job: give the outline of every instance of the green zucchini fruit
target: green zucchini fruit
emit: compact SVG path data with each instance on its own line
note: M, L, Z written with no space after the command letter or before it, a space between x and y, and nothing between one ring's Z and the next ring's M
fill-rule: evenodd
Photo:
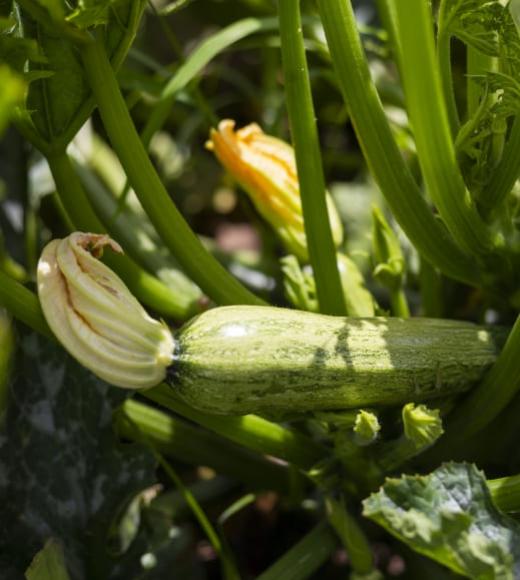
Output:
M370 406L399 405L412 401L417 402L465 391L481 379L486 370L492 365L504 340L503 331L458 321L420 318L409 319L387 318L342 318L274 307L231 306L212 309L197 316L179 330L176 336L176 352L167 379L182 399L194 407L210 413L229 414L282 411L311 411L323 409L343 409Z

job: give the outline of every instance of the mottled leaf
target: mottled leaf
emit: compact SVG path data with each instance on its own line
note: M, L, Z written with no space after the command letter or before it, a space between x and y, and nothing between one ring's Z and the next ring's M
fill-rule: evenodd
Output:
M112 560L105 543L110 524L124 506L138 492L153 483L155 462L150 452L137 445L120 446L112 430L112 412L128 393L107 385L77 363L59 346L35 334L20 337L16 363L11 376L9 405L3 434L0 438L0 520L10 525L0 527L0 578L18 578L48 538L53 537L63 545L68 570L73 579L109 577L110 570L118 563Z
M493 503L483 474L472 464L447 463L427 476L403 476L399 479L388 479L381 489L364 501L364 515L377 522L395 536L415 550L447 566L458 573L477 580L512 580L520 577L520 524L498 511Z

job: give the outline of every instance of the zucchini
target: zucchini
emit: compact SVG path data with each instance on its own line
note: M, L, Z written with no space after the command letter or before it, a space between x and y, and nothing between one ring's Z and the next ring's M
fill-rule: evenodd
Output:
M272 307L231 306L212 309L196 317L177 332L174 362L168 372L168 379L181 398L194 407L211 413L228 414L244 414L253 412L306 411L325 409L344 409L370 406L399 405L412 401L417 402L463 392L479 381L493 363L504 340L503 331L458 321L420 318L411 319L387 318L343 318Z

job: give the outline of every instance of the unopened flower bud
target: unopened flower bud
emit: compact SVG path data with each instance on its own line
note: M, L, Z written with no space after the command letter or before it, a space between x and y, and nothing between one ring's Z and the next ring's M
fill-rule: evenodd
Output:
M64 239L51 241L44 249L38 264L37 276L39 297L46 320L59 341L71 355L100 378L113 385L126 388L147 388L155 385L164 379L167 367L173 362L174 338L166 325L150 317L121 280L113 271L97 259L101 256L104 247L108 246L115 252L122 253L120 246L106 235L75 232Z
M289 253L295 254L301 261L308 261L308 252L294 152L290 146L281 140L265 134L257 124L251 124L235 132L235 122L228 119L220 122L217 130L212 129L206 147L213 151L223 166L247 193L261 216L270 223L281 239ZM343 228L331 197L327 194L327 207L334 242L338 247L343 238Z
M443 433L443 428L442 421L438 409L430 409L426 406L421 404L407 403L402 410L402 417L405 437L415 444L416 448L424 448L434 443Z
M356 416L354 427L355 440L358 445L364 446L373 443L377 438L381 427L377 415L370 411L360 410Z
M397 236L388 223L380 209L376 206L373 206L372 211L373 224L372 231L372 237L375 266L373 275L382 285L391 289L395 289L401 287L403 281L405 270L405 262Z

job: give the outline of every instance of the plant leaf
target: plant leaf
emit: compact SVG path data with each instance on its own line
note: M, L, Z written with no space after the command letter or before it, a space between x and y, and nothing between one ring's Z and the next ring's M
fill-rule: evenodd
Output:
M45 545L35 556L25 574L26 580L69 580L70 578L67 571L62 546L52 538L47 541Z
M63 544L67 566L72 578L101 578L117 562L110 559L106 539L110 525L120 508L138 492L153 483L155 461L150 452L138 445L121 447L112 430L112 412L127 394L104 383L69 357L61 347L36 334L21 336L10 385L11 400L7 412L4 431L0 438L0 519L11 524L0 529L0 578L18 578L27 567L33 556L50 536Z
M373 494L364 501L364 515L375 521L414 550L443 564L460 574L479 580L511 580L520 577L520 524L499 512L493 503L483 474L474 465L462 463L449 463L443 465L427 476L403 476L399 479L388 479L379 492Z

